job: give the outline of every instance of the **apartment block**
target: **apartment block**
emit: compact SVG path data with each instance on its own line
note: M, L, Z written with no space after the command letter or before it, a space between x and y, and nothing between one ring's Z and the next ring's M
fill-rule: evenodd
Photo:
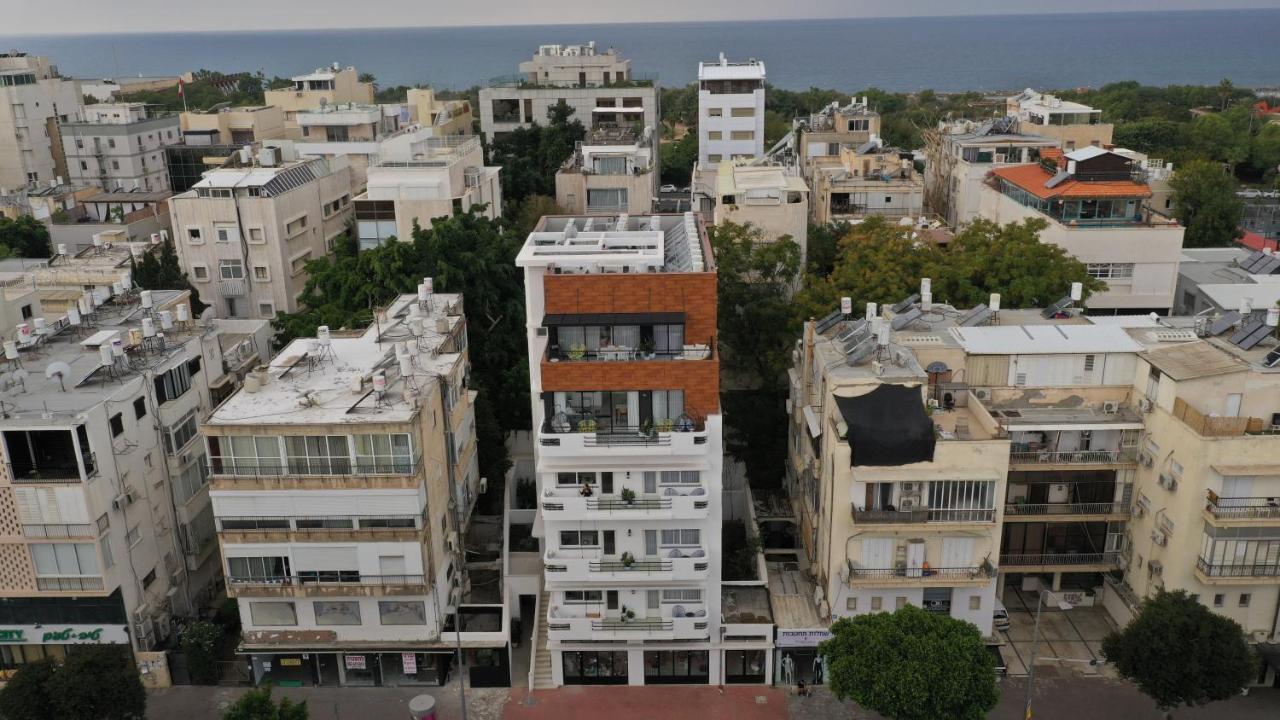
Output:
M721 583L722 441L716 325L716 273L710 245L698 215L544 217L516 258L525 275L535 470L538 504L535 532L542 535L544 570L531 672L535 687L587 684L725 683L739 676L726 668L742 667L746 648L771 648L772 625L743 620L735 603L723 604Z
M764 157L765 67L763 62L752 59L746 62L729 62L721 52L718 62L700 62L698 71L699 99L698 119L699 151L698 165L712 168L720 162L741 159L756 159Z
M1106 147L1112 145L1114 124L1102 122L1102 111L1080 103L1063 100L1053 95L1029 89L1006 99L1006 114L1010 117L1017 118L1022 132L1058 139L1066 152L1091 146Z
M355 198L354 210L357 234L361 249L376 247L391 237L410 242L415 223L428 228L432 219L465 212L482 205L481 215L493 219L500 217L502 208L500 166L485 166L483 148L478 136L436 136L428 129L415 127L384 140L368 169L367 190Z
M281 108L270 105L260 106L236 106L207 111L184 112L179 116L181 133L184 143L189 146L246 145L269 139L281 139L285 137L285 118Z
M811 217L815 223L824 224L835 221L857 222L875 214L897 220L904 218L920 219L924 214L924 180L915 170L911 152L885 146L879 138L873 136L870 140L855 147L841 146L837 154L811 157L813 196L811 202Z
M473 392L467 388L467 330L461 295L434 292L428 277L415 295L399 296L368 327L334 332L321 325L315 338L296 339L269 364L249 375L243 389L219 406L205 423L212 480L211 495L229 594L238 601L243 629L240 648L251 664L254 683L361 686L443 685L455 670L455 642L464 644L472 683L481 672L509 684L508 621L503 603L471 604L462 542L477 495L486 488L477 473Z
M572 214L588 215L644 214L652 211L658 177L651 139L653 128L646 128L641 134L628 127L598 127L577 145L574 152L556 173L556 203Z
M59 133L59 123L75 120L81 116L82 101L79 83L74 80L62 78L46 57L12 51L0 54L0 188L16 188L36 183L55 184L58 176L67 176Z
M1129 313L1156 312L1166 315L1173 306L1184 230L1175 220L1149 207L1151 190L1128 157L1098 148L1090 147L1066 153L1041 151L1041 162L995 168L979 195L979 214L1000 224L1037 218L1048 223L1040 235L1040 241L1056 245L1086 265L1090 275L1106 282L1106 290L1089 298L1089 309L1094 312Z
M277 312L295 312L306 281L306 262L329 254L335 239L344 232L351 209L350 169L340 160L331 163L317 159L301 160L284 156L283 149L264 148L256 154L249 149L240 150L225 166L208 171L191 189L169 199L173 231L181 264L202 295L220 317L275 317Z
M798 245L803 259L807 251L807 233L810 210L810 191L797 166L740 160L695 167L692 180L692 193L697 208L711 217L716 225L730 222L742 225L748 224L761 231L764 241L773 242L787 236Z
M950 226L958 227L979 217L981 192L989 172L1003 166L1038 162L1043 150L1060 148L1060 141L1054 138L1019 133L1017 119L1005 117L978 123L966 120L940 124L938 128L925 134L926 146L925 199L927 209L940 217Z
M441 136L456 135L474 135L474 117L471 103L466 100L444 100L437 97L431 88L412 88L407 91L406 101L402 106L409 110L409 121L434 128L436 134Z
M342 68L338 63L291 78L292 87L265 91L264 104L278 107L284 114L285 138L302 139L302 130L298 118L299 114L332 105L353 104L374 104L375 92L373 83L359 81L359 72L353 67Z
M14 400L1 423L3 462L0 551L5 559L0 598L10 638L2 650L5 668L65 654L69 643L114 643L149 651L171 633L170 618L194 615L213 601L218 568L213 519L198 426L200 418L236 387L240 372L267 357L270 329L265 321L194 320L187 291L141 291L131 286L126 246L58 259L25 279L42 296L59 286L76 288L65 311L27 297L22 320L5 346L6 363L14 370L3 379Z
M793 120L793 131L798 135L796 140L798 160L807 182L813 183L815 165L826 162L833 162L845 148L858 148L881 134L881 118L879 113L871 109L867 97L853 97L847 105L835 102L813 114Z
M163 147L181 142L180 118L175 114L150 108L143 103L90 104L83 109L83 119L61 124L62 145L70 181L97 185L105 190L144 191L163 191L169 189L168 174Z

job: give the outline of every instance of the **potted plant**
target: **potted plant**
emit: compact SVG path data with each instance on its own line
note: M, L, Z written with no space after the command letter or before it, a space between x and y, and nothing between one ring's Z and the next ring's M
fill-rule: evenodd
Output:
M657 430L660 432L672 432L676 423L671 419L663 419L658 421L657 426Z
M635 612L626 606L624 604L621 608L619 616L620 621L624 623L630 622L636 618Z
M585 345L579 344L570 345L568 352L568 357L572 360L581 360L585 357L586 351Z
M641 339L640 345L640 349L646 359L653 359L655 356L655 346L654 341L650 338Z
M631 552L627 551L622 554L620 559L623 566L629 569L633 564L635 560L634 556Z
M577 425L578 432L585 433L591 433L596 432L598 426L594 418L586 418L579 421Z
M624 487L621 492L621 497L624 502L629 505L635 504L636 496L635 491L630 488L626 488Z

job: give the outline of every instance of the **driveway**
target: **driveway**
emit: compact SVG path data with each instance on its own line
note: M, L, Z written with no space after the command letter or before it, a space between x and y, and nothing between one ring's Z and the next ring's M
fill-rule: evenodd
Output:
M1114 677L1114 672L1106 666L1091 666L1090 661L1101 660L1101 646L1103 638L1116 627L1103 607L1076 607L1066 611L1046 605L1041 615L1039 648L1037 654L1037 674L1041 673L1046 666L1076 675ZM1032 652L1036 609L1038 598L1036 593L1023 592L1010 587L1004 590L1002 600L1010 615L1010 629L996 632L1006 643L1001 649L1010 676L1025 676Z

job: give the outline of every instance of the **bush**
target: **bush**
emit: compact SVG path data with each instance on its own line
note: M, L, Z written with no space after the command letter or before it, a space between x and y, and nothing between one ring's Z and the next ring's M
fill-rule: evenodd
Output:
M224 631L222 627L211 622L198 621L187 626L182 635L181 642L182 652L187 656L189 672L193 683L204 685L215 685L221 678L221 672L218 663Z

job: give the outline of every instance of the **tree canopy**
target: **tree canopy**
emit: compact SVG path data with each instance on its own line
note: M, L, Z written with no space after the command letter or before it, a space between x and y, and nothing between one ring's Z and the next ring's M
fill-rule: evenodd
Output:
M242 73L227 75L203 69L193 73L192 81L183 84L183 95L179 95L177 86L161 89L136 92L122 95L120 99L124 102L142 102L172 111L184 110L184 95L186 107L192 110L207 109L221 103L229 103L234 106L262 104L264 100L264 86L269 84L274 88L279 86L292 87L292 82L286 78L276 78L269 83L261 73Z
M678 186L686 186L691 182L692 172L698 158L699 143L696 127L684 134L680 139L663 142L660 147L661 169L661 182L665 184L674 184Z
M227 709L223 715L223 720L308 720L309 714L306 702L297 703L286 697L281 697L278 702L272 698L272 690L269 686L249 690Z
M1181 705L1200 705L1237 696L1257 674L1257 659L1246 641L1243 628L1233 620L1213 612L1183 590L1161 593L1143 602L1136 617L1125 627L1108 635L1103 641L1102 652L1108 662L1113 663L1121 676L1133 682L1162 708L1168 709Z
M1194 160L1178 168L1170 181L1174 215L1185 228L1184 247L1205 247L1228 246L1241 236L1240 223L1244 203L1236 196L1237 183L1223 168L1220 163L1204 160Z
M189 290L191 295L191 305L194 313L199 313L207 306L200 300L198 292L181 266L172 240L167 238L161 247L158 255L153 252L145 252L140 262L131 258L131 277L134 284L141 289L156 290Z
M495 138L489 149L491 162L500 165L504 199L508 206L516 205L532 195L555 196L555 173L573 153L577 142L583 139L585 132L582 122L571 118L575 110L566 103L561 102L548 108L546 125L536 124L526 128L518 128Z
M895 720L931 720L939 718L981 720L1000 700L993 660L978 629L970 623L908 605L892 613L876 612L838 620L831 626L832 638L820 644L819 651L827 660L829 687L834 695Z
M28 258L49 258L52 254L49 229L45 224L28 215L23 215L16 219L0 216L0 255L10 255Z
M93 718L97 720L141 720L145 713L146 696L130 648L118 645L87 645L78 647L60 663L48 660L22 665L0 692L0 718L7 720L53 720L59 718Z

